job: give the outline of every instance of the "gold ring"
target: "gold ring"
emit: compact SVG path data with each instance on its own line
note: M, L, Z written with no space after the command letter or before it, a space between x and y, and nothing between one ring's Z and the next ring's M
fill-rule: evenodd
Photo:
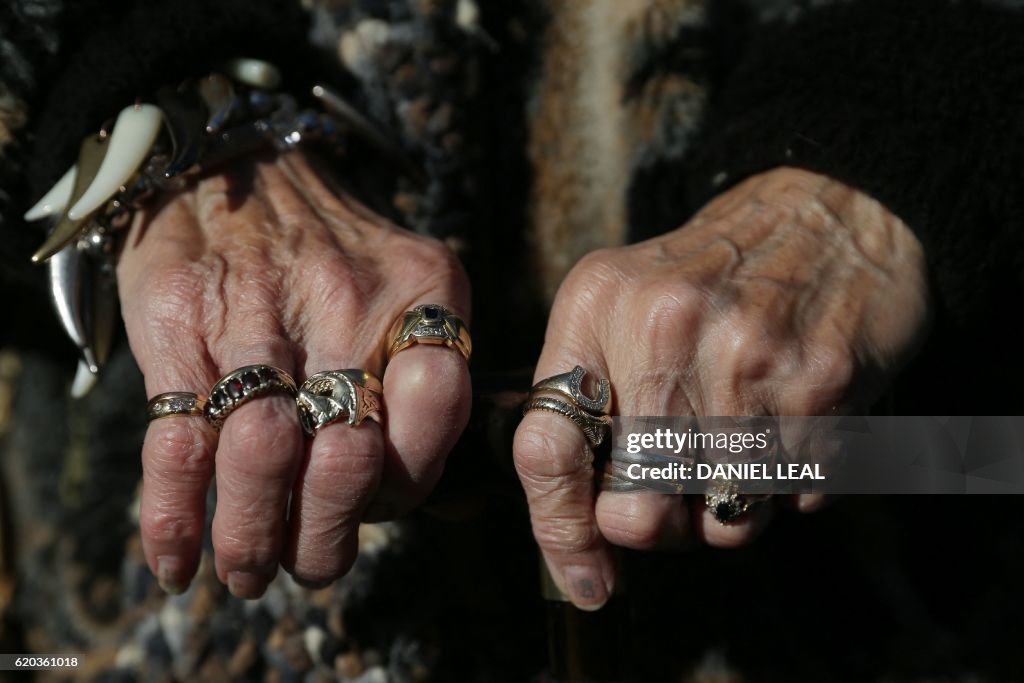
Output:
M203 416L203 410L206 398L191 392L166 392L157 395L150 399L147 405L147 422L174 416Z
M203 412L205 419L219 432L227 417L236 409L250 400L274 392L286 393L294 399L297 394L296 384L288 373L278 368L267 365L248 365L234 370L223 377L213 386Z
M468 362L472 349L472 345L469 333L462 320L453 314L444 306L436 304L424 304L406 312L393 326L389 336L392 340L387 353L388 361L398 352L416 343L442 345L457 349Z

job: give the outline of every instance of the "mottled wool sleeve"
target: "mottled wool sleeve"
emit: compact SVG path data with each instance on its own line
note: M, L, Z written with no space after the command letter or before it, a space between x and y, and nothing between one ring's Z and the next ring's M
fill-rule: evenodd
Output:
M39 88L48 68L55 60L59 43L57 26L63 3L59 0L0 0L0 266L0 284L6 294L33 275L27 261L19 263L17 259L27 251L35 238L27 235L15 213L23 204L26 191L23 179L24 164L27 154L26 132L29 127L29 105Z
M1024 264L1024 39L1024 10L1009 2L865 0L806 4L755 22L714 91L703 142L695 161L692 196L705 199L752 174L783 165L801 167L836 178L874 196L908 224L925 247L938 318L959 330L988 319L1020 293Z

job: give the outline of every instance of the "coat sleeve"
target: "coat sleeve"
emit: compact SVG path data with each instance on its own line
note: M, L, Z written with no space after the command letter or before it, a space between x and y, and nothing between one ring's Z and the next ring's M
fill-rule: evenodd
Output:
M808 4L811 8L783 13L774 20L754 24L713 95L702 145L694 158L691 197L705 199L753 173L780 166L801 167L836 178L875 197L908 224L925 247L938 318L960 330L990 317L1020 293L1024 266L1024 60L1024 10L1008 2L865 0Z

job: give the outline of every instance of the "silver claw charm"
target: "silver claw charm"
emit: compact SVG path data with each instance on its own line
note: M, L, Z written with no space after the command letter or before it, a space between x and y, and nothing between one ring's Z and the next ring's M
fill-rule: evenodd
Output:
M207 115L206 108L198 93L191 89L177 90L169 88L163 88L158 92L156 97L164 116L164 121L172 142L173 149L170 160L163 172L164 177L169 179L193 169L201 157L206 137Z
M82 351L90 350L96 373L103 368L110 356L118 320L119 301L113 272L108 272L109 263L89 258L88 291L83 292L87 298L84 302L86 327L85 347Z
M220 74L212 74L198 81L197 89L205 104L208 111L208 117L206 123L206 132L211 135L221 130L239 106L239 101L229 79Z
M401 167L421 187L426 185L426 177L424 171L396 144L381 132L379 128L350 105L339 95L323 85L315 85L312 89L312 95L322 103L326 110L336 117L354 133L368 142Z
M72 244L62 249L47 261L49 280L49 293L62 326L69 337L79 350L86 365L93 372L98 370L95 355L86 343L87 336L85 314L82 307L82 283L84 282L83 263L85 256Z
M90 372L98 373L108 358L114 336L117 317L117 295L112 276L104 271L104 264L93 259L74 245L69 245L53 256L47 263L49 278L49 293L62 326L70 339L78 348L83 362Z

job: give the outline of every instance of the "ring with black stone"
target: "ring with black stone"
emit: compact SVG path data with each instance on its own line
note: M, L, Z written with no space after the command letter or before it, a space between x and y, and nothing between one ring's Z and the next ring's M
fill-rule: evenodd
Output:
M388 361L400 351L416 343L424 344L445 345L459 351L468 362L472 349L471 337L463 321L444 306L437 304L422 304L405 313L394 324L390 333L391 342L387 352Z
M771 494L741 494L737 484L729 479L724 481L716 481L711 489L705 493L705 504L717 521L723 524L728 524L737 520L755 507L764 503L771 499Z
M287 372L269 365L251 365L238 368L221 378L213 387L203 410L203 414L208 423L219 431L230 414L240 406L252 399L274 393L285 393L294 399L297 394L297 388L294 380Z

